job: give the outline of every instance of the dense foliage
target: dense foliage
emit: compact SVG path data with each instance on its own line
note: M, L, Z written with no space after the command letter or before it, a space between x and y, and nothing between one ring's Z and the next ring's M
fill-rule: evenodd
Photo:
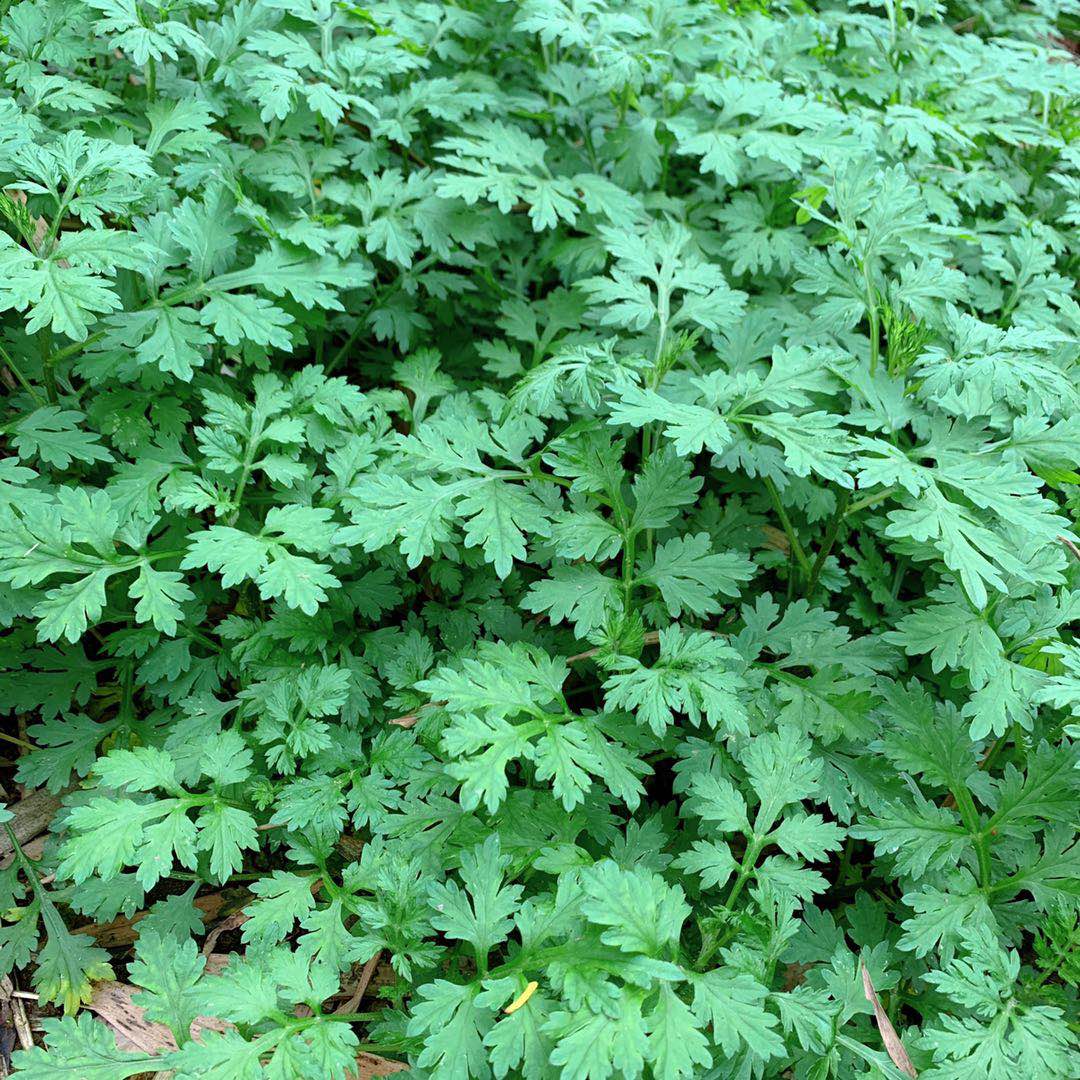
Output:
M1080 223L1080 72L1066 48L1078 7L1068 2L569 0L353 3L308 0L16 0L0 21L0 361L6 394L0 414L0 691L11 784L65 793L44 852L0 872L0 965L40 993L47 1044L14 1057L25 1080L116 1080L164 1068L183 1078L342 1078L364 1048L439 1078L921 1077L948 1080L1077 1076L1080 946L1077 811L1080 417L1076 226ZM143 989L135 1001L173 1031L179 1050L134 1054L83 1009L97 980L116 976ZM227 886L249 890L225 969L205 970L201 899ZM70 928L145 912L134 949L109 952ZM334 1013L375 955L394 969L356 1012ZM192 1038L198 1014L225 1022Z

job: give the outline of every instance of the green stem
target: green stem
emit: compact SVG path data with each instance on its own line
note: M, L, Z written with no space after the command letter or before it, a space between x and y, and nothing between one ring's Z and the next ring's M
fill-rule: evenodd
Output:
M13 359L4 347L0 345L0 357L24 389L39 406L44 404L40 396Z
M327 374L333 372L346 357L354 343L360 335L364 328L365 324L363 319L358 319L357 323L344 342L334 355L326 366L326 370Z
M1051 977L1056 973L1069 955L1080 942L1080 926L1073 929L1065 946L1060 950L1051 966L1045 969L1038 980L1032 984L1032 990L1040 987Z
M208 879L194 872L180 871L174 871L166 875L170 879L190 882L207 883ZM229 876L223 884L228 884L236 882L256 881L266 877L265 873L238 873Z
M5 822L4 827L12 847L15 860L23 870L32 887L35 896L44 904L51 902L40 881L33 865L25 854L10 824Z
M256 454L260 446L263 426L261 419L251 432L245 452L240 476L234 489L231 501L235 504L227 520L228 525L234 525L239 516L242 506L242 498L252 470Z
M951 790L964 825L972 836L976 848L979 870L980 887L984 890L989 889L991 876L990 855L987 843L987 834L980 824L979 817L970 792L962 782Z
M810 575L804 595L808 598L812 596L816 588L826 561L837 539L840 527L844 519L847 506L850 499L850 493L845 490L838 500L836 509L828 527L825 537L819 550Z
M0 731L0 740L6 741L32 751L39 749L32 743L19 737Z
M89 336L82 341L75 342L53 353L51 357L51 361L53 365L79 353L94 344L106 335L102 330Z
M736 877L722 905L722 909L729 912L748 880L752 877L758 858L766 845L766 841L755 834L751 837ZM708 962L732 935L723 936L711 933L703 938L701 950L693 965L700 972Z
M868 316L870 327L870 375L875 376L879 362L880 340L880 327L877 301L871 281L868 267L864 261L862 265L864 282L866 287L866 299Z
M771 478L765 476L764 480L766 489L769 494L788 540L790 549L798 562L805 580L809 581L812 572L812 568L808 558L795 532L791 522L781 501L775 485Z
M724 909L730 910L733 903L737 899L746 883L752 875L758 858L765 846L765 839L754 835L751 839L745 853L736 878L723 904Z
M51 332L46 328L40 332L38 339L41 354L42 374L48 400L51 404L58 404L59 399L54 367L54 358L51 354Z
M568 489L572 488L573 482L571 479L543 471L541 465L537 462L533 462L533 466L532 470L529 474L523 475L523 479L530 478L545 482L549 482Z
M631 609L631 601L634 584L634 569L636 534L628 529L624 534L622 570L622 586L625 610L628 614Z
M850 516L887 498L897 491L897 485L891 485L881 491L865 497L849 505L845 511L845 517Z
M850 836L845 841L842 853L840 865L838 869L836 880L837 885L842 887L846 876L850 869L853 851L854 841Z

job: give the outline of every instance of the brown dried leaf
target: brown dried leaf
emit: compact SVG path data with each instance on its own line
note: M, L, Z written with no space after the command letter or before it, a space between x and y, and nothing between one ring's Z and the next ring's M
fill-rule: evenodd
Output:
M212 953L220 937L225 933L237 928L247 921L249 917L242 911L237 911L223 919L207 936L201 951L204 956L208 956Z
M786 555L790 553L790 543L787 536L783 531L771 526L766 525L762 527L762 532L764 537L763 546L780 552Z
M143 1009L133 1003L133 996L140 991L135 987L117 982L104 982L96 985L88 1008L100 1017L115 1033L118 1045L121 1049L151 1054L165 1053L178 1049L174 1037L166 1026L145 1020ZM197 1017L192 1026L192 1035L197 1038L202 1031L211 1030L222 1033L231 1026L216 1018Z
M128 918L122 917L105 924L90 924L76 928L74 932L87 934L93 937L98 945L107 948L113 948L133 944L138 936L137 924L149 913L143 910ZM201 912L204 922L212 920L220 914L226 903L225 897L221 894L212 894L196 898L193 905Z
M909 1077L917 1078L918 1074L899 1036L881 1005L865 963L861 967L863 985L866 998L872 1005L877 1025L887 1053L894 1065Z
M373 1077L383 1077L406 1071L408 1068L407 1064L364 1052L361 1052L357 1057L357 1070L355 1074L350 1074L350 1080L369 1080Z
M217 953L211 953L205 956L206 964L204 970L205 974L210 975L216 975L221 973L227 966L231 958L232 954Z

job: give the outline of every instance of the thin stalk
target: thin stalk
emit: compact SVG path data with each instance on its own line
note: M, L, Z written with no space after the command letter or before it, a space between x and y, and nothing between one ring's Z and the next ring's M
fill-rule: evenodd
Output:
M986 831L980 826L978 814L971 795L966 786L960 783L952 792L963 823L971 834L975 843L979 869L980 887L984 890L989 889L991 874L990 858Z
M53 365L79 353L94 344L105 336L104 331L100 331L89 336L82 341L76 342L54 352L50 358Z
M634 584L634 567L636 534L628 529L624 534L622 570L622 586L625 608L628 613L631 609L631 600Z
M329 362L326 366L326 374L335 373L340 362L346 359L356 340L364 331L364 319L357 319L356 324L339 350L331 357Z
M876 308L871 308L869 317L870 325L870 372L871 376L875 375L879 364L880 344L879 340L880 334L880 330L878 314Z
M0 345L0 356L6 365L23 388L39 406L44 403L40 396L13 359L4 347Z
M765 846L765 840L755 835L751 840L746 850L736 878L723 903L724 908L730 910L733 903L737 899L746 883L752 875L756 865L757 860Z
M844 517L850 516L887 498L897 491L897 485L891 485L881 491L865 497L852 503L846 508Z
M241 473L233 492L232 499L235 505L227 520L228 525L234 525L239 516L242 506L242 498L252 470L257 452L261 444L263 426L261 420L251 432L245 452Z
M877 299L870 278L869 270L866 263L862 261L863 276L866 289L866 299L868 316L870 327L870 375L875 376L879 363L880 341L880 326Z
M854 842L853 838L849 837L845 840L842 852L840 865L838 869L836 879L837 885L842 886L847 875L850 870L853 851Z
M729 912L747 882L753 874L757 860L766 845L765 839L754 834L751 838L739 868L737 876L722 904L724 910ZM703 939L702 946L694 965L695 969L701 971L704 966L723 945L730 935L724 937L711 933Z
M194 872L182 871L174 871L166 875L170 879L191 882L205 883L207 879ZM249 873L239 873L231 875L227 878L225 884L236 882L254 881L261 880L266 873L256 872Z
M658 336L650 381L650 388L655 390L666 372L664 365L664 352L668 329L668 298L664 297L661 302L659 319ZM653 425L650 421L643 426L641 436L641 453L640 468L644 468L652 453L654 436ZM648 529L645 533L645 548L650 557L654 548L654 530Z
M1037 989L1056 973L1072 951L1080 942L1080 925L1071 932L1068 942L1059 952L1051 966L1045 969L1038 980L1032 984L1032 989Z
M816 588L826 561L837 539L840 528L845 516L845 512L850 498L850 493L845 490L838 500L837 507L831 520L813 566L804 595L808 598L812 596Z
M46 328L40 332L38 338L41 355L42 373L47 397L50 404L58 404L59 399L54 367L54 358L51 354L51 331Z
M773 481L769 477L765 477L765 487L769 494L788 540L790 549L794 555L806 580L809 580L812 573L812 567L806 554L796 534Z
M33 743L16 736L0 731L0 740L6 741L31 751L39 749Z

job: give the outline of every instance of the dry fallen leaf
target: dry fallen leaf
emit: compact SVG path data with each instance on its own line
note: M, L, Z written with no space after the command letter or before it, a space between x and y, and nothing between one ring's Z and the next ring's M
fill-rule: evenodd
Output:
M114 1031L120 1049L153 1054L168 1052L178 1048L173 1035L166 1026L147 1021L141 1008L133 1003L133 996L139 992L136 987L117 982L104 982L96 986L88 1008ZM203 1030L225 1031L231 1026L215 1018L197 1017L192 1026L192 1032L196 1039Z
M912 1078L917 1078L918 1074L899 1036L881 1005L865 963L861 967L865 995L873 1008L877 1025L889 1057L896 1067Z
M362 1052L357 1057L357 1072L351 1076L349 1080L369 1080L373 1077L383 1077L406 1071L408 1068L407 1064L378 1056L370 1053Z
M86 934L94 938L99 946L109 948L124 946L134 943L138 936L137 924L149 913L145 910L137 913L129 918L121 917L108 923L100 924L89 924L75 928L74 932ZM226 902L224 897L219 893L195 898L194 905L200 912L205 923L219 916Z
M243 925L250 918L242 911L237 911L228 916L209 932L205 940L201 951L204 956L208 956L213 953L216 945L222 935Z
M762 532L764 536L763 546L780 552L786 555L790 553L790 543L787 536L783 531L772 526L767 525L762 527Z
M166 1026L146 1021L142 1009L132 1002L138 988L118 982L98 983L88 1008L113 1030L119 1047L124 1050L153 1054L165 1053L176 1049L175 1038ZM368 1080L373 1077L382 1077L405 1071L409 1067L404 1063L363 1052L357 1055L357 1070L350 1080ZM198 1039L201 1032L209 1030L224 1032L232 1026L216 1018L197 1017L192 1026L192 1036ZM216 973L224 967L228 958L220 954L212 954L208 959L207 970Z

